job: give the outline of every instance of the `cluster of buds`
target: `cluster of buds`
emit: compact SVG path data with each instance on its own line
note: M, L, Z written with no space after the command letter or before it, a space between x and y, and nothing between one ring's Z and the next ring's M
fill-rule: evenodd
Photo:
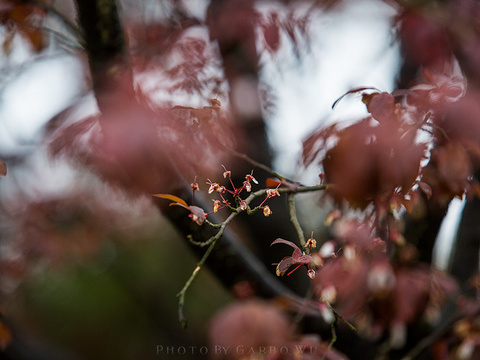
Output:
M249 211L253 212L259 209L263 212L264 216L267 217L273 213L271 209L265 202L269 199L276 196L280 196L278 188L266 190L266 196L260 205L251 210L246 200L241 197L241 193L251 193L252 189L252 184L258 184L258 182L253 175L253 172L245 176L245 179L240 187L236 187L232 179L232 172L228 170L222 165L224 170L223 175L224 179L228 179L230 183L230 188L219 184L208 179L207 184L209 186L208 190L208 194L217 193L221 199L213 199L213 209L211 212L205 213L205 216L215 213L225 208L229 208L233 211ZM200 190L196 179L190 186L193 192L193 197L194 199L195 192ZM235 200L236 207L232 206L231 202L227 197L228 193Z

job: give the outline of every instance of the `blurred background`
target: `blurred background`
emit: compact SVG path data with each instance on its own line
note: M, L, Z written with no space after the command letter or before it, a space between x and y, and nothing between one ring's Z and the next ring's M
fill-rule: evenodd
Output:
M161 215L149 196L123 191L95 174L94 151L88 146L96 141L97 123L93 120L98 111L91 89L91 79L78 25L74 1L26 1L4 0L0 5L0 156L7 165L7 176L0 179L0 276L1 304L6 323L19 338L15 351L32 359L43 353L48 359L164 359L165 353L157 354L157 346L175 348L167 358L200 359L198 348L207 345L207 323L217 310L232 300L232 295L207 271L202 271L186 295L187 330L182 329L178 321L176 296L195 267L197 259L190 253L181 234ZM237 129L240 123L247 128L259 117L264 121L267 154L253 153L253 158L261 160L265 155L273 169L288 177L309 184L317 183L318 169L300 171L299 160L302 141L311 131L321 126L343 121L347 124L367 114L365 107L355 96L347 97L333 110L332 103L352 88L366 86L389 92L394 89L401 64L400 48L392 27L396 10L394 2L369 0L320 1L261 1L254 6L257 23L254 34L256 68L253 83L248 75L235 82L219 58L219 45L210 39L215 26L226 26L220 21L252 21L242 10L241 2L229 2L232 12L227 20L207 14L215 0L139 1L118 1L132 54L135 84L143 93L148 104L155 109L174 108L185 122L196 124L200 115L190 109L203 109L217 114L215 99L221 104L218 119L228 118L224 113L236 113L235 120L218 120L220 129L209 127L216 135L231 128L236 140L248 149L248 144ZM312 215L317 197L300 196L298 210L305 229L321 230L324 212ZM196 163L220 180L223 171L212 147L207 149L208 161ZM181 133L169 141L173 144L195 143L202 136L200 132ZM175 156L182 158L205 149L184 147ZM172 170L160 169L152 174L167 179ZM192 181L197 172L190 167L184 181ZM205 174L198 181L202 190L206 191ZM143 179L141 167L132 169ZM138 143L120 143L119 149ZM181 346L186 347L186 354L177 352ZM188 166L178 161L179 171ZM117 145L113 144L110 149L116 155ZM165 179L166 193L171 184ZM264 239L269 244L274 238Z

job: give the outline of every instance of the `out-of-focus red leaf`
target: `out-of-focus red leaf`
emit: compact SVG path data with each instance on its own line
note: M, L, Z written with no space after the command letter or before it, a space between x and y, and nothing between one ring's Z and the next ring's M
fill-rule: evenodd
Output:
M327 150L327 140L333 136L335 136L338 131L336 125L332 125L318 130L309 135L303 142L302 147L302 161L304 166L310 166L314 161L318 161L321 153Z
M396 282L394 292L394 298L396 303L394 316L395 320L405 324L411 324L422 314L425 309L429 297L431 280L430 275L430 270L422 268L401 268L396 270Z
M1 320L0 323L0 350L5 351L6 349L10 344L12 340L12 335L10 330Z
M480 123L479 119L480 109L480 104L478 100L480 93L476 92L469 92L460 100L454 103L444 106L441 112L443 116L437 118L436 123L446 134L449 139L463 143L467 142L480 143Z
M295 191L298 187L300 184L297 182L281 181L276 179L270 178L269 177L266 181L266 187L271 188L277 188L282 185L289 189L290 190Z
M7 166L5 162L1 159L0 160L0 176L6 176L7 174Z
M236 1L219 2L209 8L209 12L207 18L207 24L209 28L211 38L217 40L220 46L231 49L235 47L241 51L246 61L252 64L257 62L256 48L251 46L255 44L256 30L256 25L259 21L259 14L250 1Z
M376 127L370 124L368 118L336 133L339 138L337 144L327 152L323 163L326 179L331 185L329 192L337 202L347 201L352 206L358 208L364 208L375 199L384 199L396 191L406 195L414 183L420 169L420 164L425 148L424 144L415 144L413 137L401 136L398 127L393 124L382 124Z
M404 55L408 61L416 65L431 66L443 66L443 63L451 58L451 45L447 34L441 23L441 18L434 18L434 15L430 16L412 11L405 11L399 18L399 35L401 40L402 50Z
M431 186L424 182L420 181L417 183L419 187L422 191L427 197L429 199L432 195L433 191L431 187Z
M362 101L366 104L368 112L372 115L373 118L381 123L394 120L395 118L394 109L395 111L395 101L394 97L390 94L385 92L377 93L362 96Z
M276 13L272 13L269 18L267 22L262 25L263 35L268 49L272 52L276 52L280 45L280 33L279 29L278 16Z
M227 358L231 360L239 360L244 359L248 349L251 349L247 357L254 358L263 358L265 352L258 354L261 349L279 349L289 343L293 336L292 331L292 327L288 317L272 304L258 299L252 299L231 304L219 311L212 319L210 323L209 334L209 342L212 346L220 346L224 349L226 349L226 353L212 352L212 360L223 360ZM241 348L246 352L237 350Z
M46 40L39 20L45 15L45 11L39 6L29 3L18 2L9 8L5 7L3 13L0 8L0 22L12 21L14 23L18 26L18 31L27 38L29 42L36 51L42 50L46 46L45 40Z
M473 183L470 190L476 197L480 198L480 184L477 183Z
M271 178L267 178L265 184L266 187L271 188L275 188L283 183L279 180Z
M431 163L434 169L433 172L427 172L428 177L427 178L429 184L435 184L452 194L454 196L461 196L469 186L469 180L473 170L471 161L465 148L459 142L450 142L444 146L437 148L432 151L432 159Z

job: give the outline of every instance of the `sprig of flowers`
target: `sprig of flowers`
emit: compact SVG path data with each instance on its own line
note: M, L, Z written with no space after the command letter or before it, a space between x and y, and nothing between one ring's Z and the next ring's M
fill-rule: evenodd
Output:
M285 194L291 195L299 193L318 191L326 189L327 185L323 184L312 186L303 186L282 180L267 181L266 183L274 186L252 192L253 185L258 185L258 182L253 175L253 170L250 174L246 174L241 186L236 187L232 179L232 172L222 165L224 171L223 178L229 180L229 184L226 186L208 179L206 183L209 186L207 192L210 195L217 195L219 199L212 199L213 207L211 211L207 212L200 207L195 205L195 193L201 190L195 178L190 185L192 192L192 205L188 205L184 200L174 195L166 194L152 194L156 197L171 200L170 206L174 205L183 207L190 212L189 216L193 222L200 226L209 225L218 231L206 241L198 242L194 240L192 235L188 236L189 241L195 245L203 247L208 246L207 250L202 257L182 289L177 295L179 299L179 316L182 326L186 327L186 318L184 314L184 308L185 294L204 265L208 257L213 250L217 242L222 236L227 226L235 217L244 212L251 215L260 210L266 218L274 213L266 202L270 199ZM229 209L231 212L226 219L219 223L215 223L208 220L209 216L223 209ZM263 198L259 205L251 208L250 205L256 198ZM315 274L313 266L309 271L308 275L313 278ZM313 248L315 244L313 241L308 241L308 247ZM248 197L241 197L247 192ZM316 261L314 257L313 264ZM304 255L308 257L311 255Z

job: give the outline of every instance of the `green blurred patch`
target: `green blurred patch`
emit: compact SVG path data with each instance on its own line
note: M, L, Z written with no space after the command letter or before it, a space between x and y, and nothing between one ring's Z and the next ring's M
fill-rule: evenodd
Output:
M178 321L176 295L195 267L197 261L170 226L162 221L155 233L147 238L130 241L107 240L97 258L82 262L76 261L57 269L45 270L24 284L20 292L22 316L30 331L56 345L67 349L85 359L105 360L158 359L163 357L157 354L157 345L175 347L207 346L206 323L216 310L230 300L230 296L206 270L202 271L187 294L186 301L186 312L189 322L189 328L183 331ZM201 359L200 355L186 354L169 355L168 359Z

